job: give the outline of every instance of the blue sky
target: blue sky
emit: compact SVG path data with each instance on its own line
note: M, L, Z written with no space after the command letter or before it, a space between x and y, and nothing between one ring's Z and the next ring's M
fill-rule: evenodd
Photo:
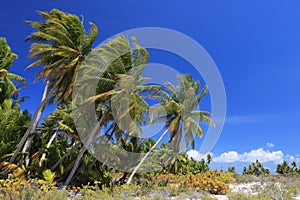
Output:
M30 43L23 41L34 30L22 20L28 19L33 20L41 20L35 10L49 11L54 7L70 13L84 16L85 23L92 20L99 28L99 36L94 44L96 44L113 35L129 29L150 26L167 28L182 32L194 39L202 45L214 60L221 74L225 85L227 98L227 119L221 136L212 152L217 162L212 164L216 166L227 165L223 159L237 157L231 161L239 165L245 165L253 157L262 158L257 154L261 154L271 158L266 164L274 169L274 163L282 158L298 160L299 165L300 144L300 122L300 83L300 27L300 2L295 0L286 1L272 0L260 1L256 0L250 1L231 0L223 1L212 0L208 1L197 0L176 2L168 0L160 1L156 0L145 2L135 0L131 1L100 1L96 0L84 1L75 0L71 1L53 0L36 1L32 0L21 1L17 0L2 0L0 10L0 36L6 37L13 51L19 55L10 71L25 76L29 84L28 89L21 89L21 95L31 97L21 106L33 113L40 101L43 87L43 81L32 82L39 68L24 71L24 68L32 62L27 58ZM179 70L185 62L161 55L157 52L151 52L151 60L170 65Z

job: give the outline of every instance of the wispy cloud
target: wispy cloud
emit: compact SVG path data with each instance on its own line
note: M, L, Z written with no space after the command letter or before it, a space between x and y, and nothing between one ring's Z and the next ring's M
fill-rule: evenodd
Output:
M272 143L267 143L266 146L268 148L273 148L275 145Z
M225 119L226 124L247 124L271 122L274 123L276 120L276 122L280 122L284 119L286 118L287 119L297 120L299 115L300 115L300 112L296 111L291 111L293 112L277 113L260 113L248 115L227 115Z
M241 115L231 116L227 116L225 120L226 124L237 124L254 123L261 123L271 121L271 119L275 117L276 116L264 114L259 114L257 115Z

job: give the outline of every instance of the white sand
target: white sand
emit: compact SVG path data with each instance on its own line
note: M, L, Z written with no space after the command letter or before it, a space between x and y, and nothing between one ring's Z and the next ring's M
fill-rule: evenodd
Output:
M256 195L258 191L262 190L266 185L266 183L254 182L250 182L252 183L234 184L230 184L230 188L233 193L240 192L247 194ZM212 195L212 197L217 198L219 200L228 200L228 196L227 198L226 195ZM300 200L300 193L296 198L295 196L295 200Z

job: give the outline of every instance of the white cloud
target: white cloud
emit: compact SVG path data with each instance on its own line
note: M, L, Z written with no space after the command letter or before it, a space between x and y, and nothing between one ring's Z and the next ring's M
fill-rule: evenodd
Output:
M283 161L284 159L284 155L282 151L281 150L277 151L274 151L270 152L269 150L265 150L262 148L258 148L260 149L256 149L249 151L251 152L246 152L239 154L239 153L235 151L231 151L223 153L220 156L213 158L213 162L229 163L236 162L254 162L257 160L258 160L262 163L271 162L273 162L277 164Z
M223 153L218 157L212 159L214 160L212 161L217 162L224 162L228 163L235 162L239 161L241 156L235 151L231 151Z
M266 146L268 148L273 148L275 145L272 143L267 143Z
M288 162L293 162L294 161L299 164L300 164L300 155L294 155L296 156L290 155L286 155L285 158Z
M272 144L274 143L267 143L265 146L267 149L262 148L254 149L248 152L239 153L236 151L231 151L225 152L218 156L214 157L212 153L208 153L213 156L212 162L219 163L227 163L242 162L249 163L254 162L258 160L262 163L273 162L274 164L278 164L283 162L283 160L288 160L286 161L290 162L294 161L300 164L300 155L284 155L284 153L280 150L274 151L268 150L276 145ZM188 156L198 161L202 159L206 159L207 155L208 154L203 154L196 150L191 150L187 152Z
M206 159L208 152L207 154L201 154L199 151L195 150L189 150L187 153L189 157L193 158L194 160L199 161L202 159ZM214 155L211 153L208 154L211 154L212 157Z
M295 157L291 155L286 155L285 157L287 161L294 161L295 159Z

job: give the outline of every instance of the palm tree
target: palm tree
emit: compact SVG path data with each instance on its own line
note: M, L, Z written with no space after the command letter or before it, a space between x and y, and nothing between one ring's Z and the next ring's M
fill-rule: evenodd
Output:
M207 154L207 163L209 166L210 162L211 164L212 158L211 154Z
M233 165L232 168L230 165L227 170L228 173L236 174L236 169ZM243 173L244 175L244 172L245 168L244 168Z
M26 86L26 82L24 78L15 74L11 73L8 72L14 61L17 57L17 55L12 52L5 38L0 38L0 105L2 105L5 99L11 98L15 93L15 97L18 98L18 91L16 87L12 81L16 81L20 82L25 86Z
M243 171L242 174L244 175L249 174L247 168L248 167L243 167Z
M118 82L123 80L126 85L134 84L134 86L146 80L144 79L137 79L148 60L148 52L138 44L134 37L132 39L136 50L131 50L129 41L123 36L118 36L99 47L92 50L90 57L97 57L96 61L92 59L85 62L81 72L82 80L77 81L78 86L84 90L89 87L90 81L94 82L95 80L99 81L96 90L96 94L87 99L88 102L95 102L95 107L99 114L100 112L98 124L93 128L91 133L85 133L88 135L86 144L78 155L74 165L64 185L69 185L80 163L80 162L96 134L100 132L101 127L111 119L112 109L115 109L110 107L114 99L118 99L119 95L122 94L128 93L128 87L122 88L117 86ZM136 134L136 130L139 123L138 121L143 121L143 117L141 113L145 110L144 107L147 107L146 103L143 98L137 95L138 90L145 90L144 86L132 91L133 93L130 97L135 97L134 105L131 105L130 108L137 108L139 105L142 109L139 116L138 113L133 113L134 119L127 128L126 133L129 137ZM124 113L119 113L120 118L124 117ZM132 114L130 109L128 113ZM81 103L85 104L86 100ZM104 65L108 63L108 67ZM77 101L81 101L79 97ZM77 106L81 106L80 102ZM103 66L103 68L99 67L97 66ZM147 86L146 89L150 89Z
M186 174L188 170L189 161L188 156L187 154L183 152L184 153L180 153L169 167L169 171L174 174Z
M185 139L186 150L191 143L194 148L194 135L202 137L203 131L198 122L203 122L208 124L214 126L213 122L209 117L211 113L202 111L196 109L199 103L202 99L208 92L208 88L206 87L200 92L200 81L194 81L190 75L183 75L178 77L179 83L177 87L170 83L169 82L165 83L166 91L160 90L156 95L152 97L160 101L160 106L154 107L152 108L152 112L158 117L150 122L152 123L158 121L165 121L166 125L165 126L166 130L164 132L150 150L145 155L143 158L135 168L132 173L128 180L127 184L131 184L130 183L134 175L149 155L156 147L161 141L168 132L170 133L170 143L174 139L174 145L177 152L181 151L180 150L180 145L182 137L186 138Z
M297 168L297 164L294 160L291 164L292 168L291 171L293 171Z
M75 143L80 139L76 130L74 122L70 114L71 110L70 106L64 104L60 104L56 109L49 117L44 119L44 122L41 123L42 126L37 128L37 130L39 130L43 133L45 134L46 141L47 143L45 151L43 153L41 158L39 162L39 167L43 167L42 166L43 163L46 158L46 152L50 147L59 134L67 138L68 143L71 144Z
M30 58L37 60L27 67L27 69L36 66L43 66L42 70L37 74L36 78L44 77L46 84L42 101L40 105L37 109L33 117L32 122L29 127L10 160L12 162L15 160L17 155L23 147L23 152L28 152L32 142L32 138L28 138L30 134L34 133L43 111L50 98L52 97L52 101L58 101L61 103L67 102L71 96L75 75L77 71L77 66L84 60L86 55L90 52L93 43L98 33L97 27L92 23L90 23L91 27L90 33L86 32L83 24L77 16L65 13L54 8L51 12L38 12L46 20L41 22L29 21L27 22L36 30L26 39L35 42L30 48ZM29 162L29 159L26 160L26 166ZM48 93L48 86L50 90Z
M280 174L287 174L291 172L291 168L286 160L284 160L282 164L278 164L276 170L277 173Z

